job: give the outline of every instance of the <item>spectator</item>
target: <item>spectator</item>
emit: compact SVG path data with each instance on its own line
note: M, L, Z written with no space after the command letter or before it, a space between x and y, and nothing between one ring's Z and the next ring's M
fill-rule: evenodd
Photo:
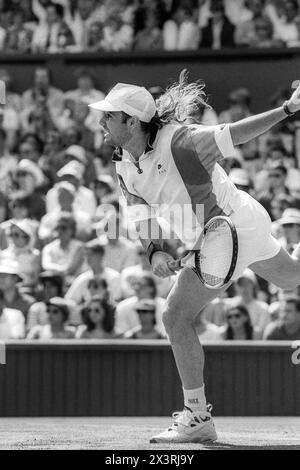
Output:
M136 257L136 251L134 243L125 237L126 235L126 228L120 216L115 213L117 212L112 212L107 214L101 224L103 232L107 235L101 237L106 241L104 265L120 273L126 268L135 265ZM101 233L99 230L98 235ZM98 231L100 228L98 225Z
M100 174L100 175L96 177L92 184L90 186L94 193L97 201L97 206L99 206L104 203L105 203L105 199L109 196L113 194L114 190L115 190L114 183L112 176L111 176L107 174Z
M204 310L202 310L198 315L195 320L195 325L197 334L201 342L204 340L205 341L217 341L222 339L221 332L220 334L220 329L217 325L206 320L204 314Z
M3 232L1 235L1 248L4 249L8 247L8 239L10 230L11 222L27 219L28 224L30 224L32 229L33 237L33 245L36 246L37 244L37 232L39 225L38 221L30 218L30 201L26 197L22 198L17 195L12 194L10 199L9 206L9 214L12 218L7 218L1 225Z
M25 321L24 316L20 310L5 307L4 300L4 294L0 289L0 340L20 339L24 338L25 334Z
M164 50L196 50L198 47L200 36L199 28L195 22L193 8L187 5L181 4L172 14L171 19L166 21L163 27L163 38Z
M76 239L83 241L87 241L90 239L92 232L92 224L90 215L81 210L74 210L74 203L76 192L76 188L70 183L66 181L62 181L56 185L59 205L59 209L46 214L41 220L39 228L39 238L44 243L50 242L53 238L53 233L59 217L62 212L67 213L73 216L76 223Z
M54 240L45 246L42 251L42 268L45 270L52 270L64 274L67 287L71 284L75 278L87 270L89 266L85 263L84 248L83 243L76 239L76 222L74 217L69 212L62 212L59 216L55 229L57 236Z
M97 21L95 21L89 26L88 30L87 41L86 52L99 52L103 50L102 44L103 38L103 26L101 22Z
M270 22L269 18L265 14L265 0L249 0L245 3L247 3L249 9L250 17L244 21L241 21L237 24L235 32L235 41L236 45L241 46L249 46L257 39L256 22L258 20L266 18ZM272 36L273 34L273 26L271 22Z
M27 26L24 22L24 14L22 10L14 12L12 24L7 28L4 43L4 47L6 52L13 53L27 53L31 51L31 47L32 43L33 33L32 29Z
M29 141L28 134L23 136L20 142L18 150L19 160L29 160L38 165L39 163L41 147L39 143L39 139L35 141L35 137L30 140Z
M29 309L26 326L28 332L37 325L43 325L47 324L48 319L47 308L47 303L51 298L56 297L62 297L64 288L64 282L63 278L61 274L53 271L45 271L40 274L39 280L43 287L42 290L37 292L37 296L40 300L32 304Z
M5 130L0 127L0 191L7 194L12 184L13 175L17 167L17 158L11 154L8 149L7 140L7 134Z
M160 28L160 20L157 16L154 11L149 11L145 21L145 27L138 32L135 38L134 43L134 50L163 50L163 37L162 32Z
M273 36L274 31L273 30L273 26L270 20L266 17L261 17L254 20L254 37L250 43L250 47L264 48L277 47L282 47L283 45L282 41L278 39L274 39Z
M235 27L230 21L226 15L223 3L221 0L213 1L212 0L210 9L211 17L208 21L208 25L201 29L201 34L202 38L200 43L200 47L207 48L218 49L235 46L234 37Z
M19 94L14 91L13 77L12 76L10 72L6 69L0 69L0 80L4 82L5 83L6 97L6 101L5 108L8 109L12 109L16 111L18 114L21 110L21 98Z
M297 0L287 0L282 3L283 11L283 15L280 15L278 10L275 4L269 3L266 8L266 12L273 24L274 28L274 37L284 42L288 47L293 46L294 43L298 41L298 30L295 21L299 13L299 6Z
M156 304L154 300L148 299L139 301L136 305L136 312L138 316L139 321L139 325L124 334L124 338L129 339L163 339L162 335L156 327Z
M83 178L84 170L84 166L80 163L74 160L66 165L58 171L57 175L62 180L67 181L75 187L76 191L73 208L76 213L77 210L84 211L92 217L94 216L96 209L96 202L95 197L92 191L81 184ZM56 184L46 195L46 200L47 212L55 211L59 210L58 195L58 188Z
M114 329L114 317L115 307L105 299L101 298L101 296L93 296L86 306L82 311L82 317L84 325L78 327L76 337L82 339L109 339L114 337L113 327Z
M92 102L102 100L105 96L103 92L95 88L95 77L94 73L90 70L82 67L75 72L75 76L77 80L77 88L73 90L67 91L65 94L65 99L69 99L75 102L83 102L88 105ZM96 115L99 116L99 114Z
M136 312L136 305L140 300L149 299L154 300L156 305L156 322L159 332L164 336L166 335L162 320L162 315L166 306L166 300L157 296L157 291L155 281L150 273L144 272L138 276L134 285L135 295L122 301L117 305L115 330L118 335L122 335L139 325L139 318Z
M25 219L23 220L14 220L11 224L9 236L10 240L8 248L2 251L0 255L0 262L2 263L12 261L17 262L20 268L20 274L23 279L23 286L34 292L39 277L40 269L40 254L38 250L33 247L33 237L31 224Z
M27 295L21 291L18 285L23 280L20 274L20 270L18 265L16 262L5 260L0 263L0 289L3 293L3 297L2 301L4 306L10 309L19 310L24 316L25 320L27 319L28 313L30 306L34 303L35 299L31 296Z
M39 67L35 69L34 74L33 87L23 93L22 98L22 104L23 108L26 112L26 114L30 114L34 107L40 103L40 99L45 100L45 103L50 114L51 119L55 122L57 118L61 115L62 109L63 95L62 91L52 86L52 77L51 73L49 69L45 67Z
M66 339L71 339L75 336L73 328L69 326L65 326L69 318L69 307L67 301L62 298L58 297L53 297L47 302L47 306L48 322L44 325L37 325L32 328L27 335L27 339L32 340Z
M90 298L90 293L88 289L88 285L90 280L95 278L100 279L105 279L108 285L113 300L117 301L121 298L120 279L119 273L109 268L104 268L105 246L99 240L95 239L86 243L86 256L89 269L74 280L66 294L66 298L75 302L79 306L87 302Z
M279 240L282 246L290 253L292 253L295 247L300 241L300 210L292 208L288 208L282 213L282 218L278 220L278 224L282 227L283 235Z
M133 42L133 29L131 25L124 23L122 19L119 14L114 12L107 19L104 26L103 31L103 35L102 46L103 50L108 51L116 51L114 52L122 51L131 50Z
M167 278L161 278L157 276L152 273L152 269L146 252L139 242L136 248L136 252L137 264L124 269L121 274L121 285L123 297L127 298L135 295L135 287L136 283L141 275L146 272L153 277L156 285L157 291L158 296L163 298L167 297L173 285L175 280L175 275Z
M227 323L224 327L220 327L220 331L221 335L224 340L246 340L261 339L261 332L259 332L253 327L249 313L247 309L244 305L238 305L231 308L227 311L226 317Z
M290 297L284 301L282 310L280 315L280 319L274 322L272 326L266 330L264 335L264 339L271 340L284 340L291 341L300 339L300 303L299 298Z
M44 196L41 194L40 189L45 181L45 177L37 164L27 159L23 159L18 163L15 174L17 189L10 194L15 198L26 198L30 209L29 213L30 217L39 221L46 212Z
M262 192L257 195L257 199L263 206L267 211L272 218L271 201L276 197L282 194L286 194L289 195L289 191L286 185L287 169L282 163L278 162L274 162L267 167L268 177L268 188Z
M225 123L235 122L245 118L251 116L250 106L251 102L251 96L249 90L245 88L239 88L234 90L230 93L228 98L229 100L229 108L221 113L219 117L219 123Z

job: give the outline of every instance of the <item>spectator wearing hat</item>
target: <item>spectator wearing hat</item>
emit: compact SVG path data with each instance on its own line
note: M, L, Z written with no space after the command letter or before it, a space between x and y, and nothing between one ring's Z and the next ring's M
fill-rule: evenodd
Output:
M138 315L139 325L138 325L125 333L123 338L130 339L164 339L163 335L160 333L156 327L156 304L154 300L149 299L145 299L138 302L135 307L137 315Z
M32 328L27 335L27 339L32 340L66 339L70 339L74 338L75 334L74 328L66 325L68 321L70 313L69 308L69 304L65 299L58 297L52 297L47 303L47 310L48 320L45 325L37 325Z
M15 175L17 190L13 192L13 197L27 198L30 209L30 217L39 221L46 212L45 201L44 197L41 193L40 188L45 181L44 175L37 164L30 160L26 159L22 159L18 164Z
M55 228L56 238L42 249L42 268L45 270L52 270L62 273L65 277L66 285L69 286L75 278L88 269L88 267L85 261L84 250L84 246L82 242L76 239L76 221L72 214L67 212L61 212L58 218Z
M0 339L2 340L19 339L23 339L25 335L25 318L20 310L6 307L5 306L4 294L2 290L0 290Z
M129 331L139 325L139 319L136 310L136 305L141 300L148 299L154 300L156 305L155 315L157 327L160 333L164 336L166 335L162 320L162 316L166 306L166 300L157 296L157 290L155 282L150 272L144 272L137 276L133 285L135 295L122 301L117 305L115 330L118 335L122 335L127 331Z
M282 306L279 319L267 328L264 335L264 339L271 340L281 340L292 341L300 339L300 300L298 296L297 298L293 297L287 297Z
M58 199L59 209L46 214L42 219L39 228L39 239L45 244L53 240L53 233L59 217L62 212L66 212L70 214L74 217L76 224L76 239L86 242L91 238L92 230L92 220L89 214L81 210L74 210L74 202L76 193L76 189L74 185L66 181L62 181L56 185Z
M131 297L135 295L135 287L136 283L141 275L146 272L152 276L155 282L158 296L165 299L168 295L175 281L176 276L170 276L166 278L162 278L155 275L152 271L152 269L146 252L139 242L135 247L136 253L135 260L136 258L136 265L128 267L122 270L121 275L121 283L122 295L125 299Z
M30 331L34 326L39 325L43 325L47 324L48 320L47 307L47 303L51 298L56 297L63 297L64 285L64 278L62 274L55 271L45 271L40 274L40 284L43 289L38 291L36 297L40 299L31 305L29 309L26 326L27 331Z
M281 226L283 234L279 239L279 241L284 248L290 253L292 253L295 247L300 241L300 210L295 208L288 208L284 210L281 218L276 222Z
M89 300L91 296L88 286L91 279L106 279L111 296L114 301L118 301L121 297L120 274L116 271L110 268L104 267L104 262L106 245L103 240L94 239L86 243L85 248L86 258L89 269L74 280L66 294L66 299L71 300L78 306L81 306ZM74 319L72 323L79 322L79 316Z
M0 262L3 263L6 261L13 261L18 263L20 270L20 274L23 279L23 287L28 288L29 292L34 292L38 281L40 270L40 254L37 249L33 248L34 238L32 231L32 227L30 223L27 219L22 220L15 220L11 222L9 237L9 245L7 249L3 250L0 254Z
M84 167L79 161L72 160L57 172L57 176L63 181L67 181L75 186L76 192L73 207L74 213L78 210L86 212L92 217L95 215L96 207L96 202L94 194L91 190L81 184L84 172ZM58 196L57 191L57 186L55 186L49 190L46 196L46 205L48 213L59 210Z
M83 324L78 327L76 337L80 339L109 339L114 337L114 318L115 306L106 299L99 296L93 296L81 312Z
M9 260L5 260L2 262L0 262L0 289L3 293L3 302L4 306L11 309L15 309L21 311L26 321L29 309L31 305L35 302L34 298L22 292L19 288L19 283L23 281L18 264L18 263Z

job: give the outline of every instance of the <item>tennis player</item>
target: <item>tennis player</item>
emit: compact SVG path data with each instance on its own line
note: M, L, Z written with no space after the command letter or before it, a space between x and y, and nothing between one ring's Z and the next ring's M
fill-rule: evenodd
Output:
M239 249L238 258L232 280L236 280L247 266L268 281L283 289L292 289L300 284L300 245L291 257L271 235L271 221L265 209L248 194L237 189L229 179L219 163L222 159L235 155L234 146L245 143L267 131L273 126L300 109L300 86L295 90L290 99L278 108L229 124L209 127L197 124L185 124L198 107L207 105L202 86L198 83L173 85L156 103L146 88L128 84L117 83L104 99L89 106L103 112L100 124L105 128L105 140L116 147L114 158L121 187L126 197L131 216L140 231L142 244L147 249L154 274L164 277L174 274L176 263L172 257L164 251L164 241L151 233L160 233L158 220L165 219L172 224L171 228L188 248L200 234L205 223L215 216L222 215L229 216L237 229ZM169 295L163 319L171 344L183 388L184 410L173 414L174 421L168 429L152 437L151 442L207 442L216 440L217 436L211 414L211 406L207 405L203 380L204 355L194 325L194 319L205 305L223 292L229 285L215 291L205 287L192 267L185 267L178 275L176 283ZM181 208L185 211L184 223L182 216Z

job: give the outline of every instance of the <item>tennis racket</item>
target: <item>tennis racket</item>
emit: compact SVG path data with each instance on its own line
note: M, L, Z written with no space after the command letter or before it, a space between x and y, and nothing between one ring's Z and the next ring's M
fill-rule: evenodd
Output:
M193 266L202 282L207 288L214 289L219 289L228 283L231 279L236 266L238 254L238 240L236 228L230 218L223 216L218 216L213 218L205 224L204 228L199 240L198 249L191 252L194 257L194 262ZM187 265L191 265L191 253L184 258L175 262L176 269L180 269Z

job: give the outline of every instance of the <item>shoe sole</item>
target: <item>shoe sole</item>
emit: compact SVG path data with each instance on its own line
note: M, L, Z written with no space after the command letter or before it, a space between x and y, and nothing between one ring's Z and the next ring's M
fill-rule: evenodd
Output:
M205 440L201 439L201 440L194 438L196 439L186 440L174 440L151 438L149 442L152 443L193 443L208 444L217 441L218 437L216 436L217 437L207 439Z

